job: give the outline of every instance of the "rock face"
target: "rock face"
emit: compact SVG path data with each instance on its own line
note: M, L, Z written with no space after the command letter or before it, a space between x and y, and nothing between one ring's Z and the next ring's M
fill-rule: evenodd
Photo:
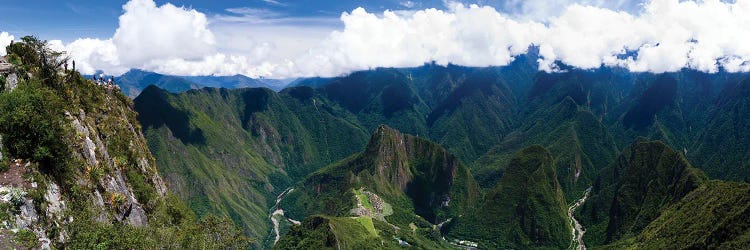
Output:
M136 226L144 226L149 223L147 213L166 193L166 187L156 168L132 109L126 100L109 93L102 92L100 98L101 104L95 108L87 108L71 105L76 110L66 110L63 115L67 118L69 129L63 140L69 149L70 155L67 160L74 170L71 177L66 177L70 183L61 182L58 177L43 173L41 163L18 159L12 162L9 170L0 174L0 194L9 198L0 200L3 209L0 213L7 213L9 218L2 223L2 227L16 231L27 229L33 232L39 239L41 248L50 248L50 244L63 243L69 238L65 226L72 221L74 211L70 211L71 193L71 184L76 186L78 202L82 199L88 203L94 220L103 223L120 223Z
M154 193L159 197L165 195L166 188L153 163L154 161L146 145L145 140L134 120L134 113L132 109L119 103L111 95L107 107L101 114L88 114L81 109L75 115L66 113L75 131L75 145L80 145L74 148L74 156L83 160L86 164L86 171L82 174L91 176L91 172L102 172L100 178L78 179L82 184L93 187L95 191L90 194L94 204L100 208L98 218L108 218L108 214L116 220L136 226L144 226L148 221L145 210L149 201L137 195L129 178L133 178L137 175L145 177L148 188L153 188ZM109 152L114 148L113 140L126 140L127 147L114 152Z

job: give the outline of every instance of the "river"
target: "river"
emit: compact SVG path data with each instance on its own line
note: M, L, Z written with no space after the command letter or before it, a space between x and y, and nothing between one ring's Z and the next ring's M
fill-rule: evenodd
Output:
M585 203L589 196L590 192L592 188L590 187L586 189L582 197L569 207L568 211L568 215L570 223L572 229L572 236L571 243L568 249L585 250L586 248L583 240L583 236L585 231L582 225L575 219L574 214L577 208L578 208Z
M294 190L293 188L289 188L277 196L276 201L276 202L273 208L273 212L271 213L270 218L272 222L274 228L275 236L274 244L276 244L280 238L279 221L277 217L285 218L283 217L285 217L283 209L279 209L279 205L280 201L284 198L284 196L290 193ZM289 219L287 219L291 222L295 224L300 224L298 223L300 222Z

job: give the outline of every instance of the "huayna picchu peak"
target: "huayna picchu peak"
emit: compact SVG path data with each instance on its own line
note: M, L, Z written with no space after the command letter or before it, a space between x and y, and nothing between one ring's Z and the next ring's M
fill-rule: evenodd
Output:
M750 17L750 0L501 1L497 0L300 1L280 0L245 1L143 0L105 1L35 1L7 0L0 2L0 249L325 249L348 250L383 249L750 249Z

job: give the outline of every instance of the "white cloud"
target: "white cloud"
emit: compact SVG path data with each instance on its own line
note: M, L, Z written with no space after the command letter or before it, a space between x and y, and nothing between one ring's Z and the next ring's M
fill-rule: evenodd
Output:
M154 59L170 59L177 58L190 60L204 57L215 52L213 48L215 43L213 34L207 27L208 22L205 15L197 11L177 7L171 4L166 4L159 7L151 0L133 0L122 6L125 12L119 19L119 26L112 40L118 50L121 62L125 64L137 63Z
M0 35L0 56L5 56L6 54L6 48L14 38L14 36L6 32L1 32Z
M287 6L287 4L276 0L260 0L266 3L271 5L282 6Z
M531 46L539 46L541 70L554 71L556 61L584 69L598 68L603 65L624 67L634 71L666 72L689 68L716 73L721 67L728 71L750 71L750 0L738 0L730 3L717 0L693 1L653 0L639 7L639 12L625 11L630 5L625 1L570 1L553 16L540 19L519 17L491 7L448 2L446 10L431 9L374 13L359 8L341 15L338 26L332 25L331 20L288 17L276 12L259 9L238 8L228 10L229 14L209 17L197 11L168 4L158 6L151 0L133 0L124 5L119 27L111 39L79 39L64 46L85 74L100 69L116 75L133 67L177 75L240 74L280 78L302 76L335 76L353 71L377 67L410 67L433 61L442 64L452 63L470 66L506 65ZM526 8L541 3L535 0L526 2L508 1L510 8Z
M406 8L410 9L415 7L422 4L419 4L421 3L410 1L403 1L399 2L399 5Z
M5 47L9 47L7 46L10 45L10 41L13 41L14 37L12 36L14 35L8 34L8 32L4 32L0 33L0 56L6 56L4 55L8 52L5 51Z
M414 12L384 12L381 16L359 9L343 14L344 30L333 32L323 45L295 62L296 72L309 75L333 75L380 66L391 67L417 66L424 62L433 60L442 64L453 63L471 66L506 65L518 54L525 53L528 46L540 46L540 69L554 71L556 60L578 68L589 69L603 66L622 66L634 71L667 72L688 68L714 73L722 67L729 71L741 71L750 67L750 0L739 0L733 3L711 0L699 2L671 0L654 0L642 6L642 11L637 14L578 4L568 5L559 15L544 22L526 21L503 14L493 8L450 3L447 12L432 9ZM630 53L637 55L622 58Z

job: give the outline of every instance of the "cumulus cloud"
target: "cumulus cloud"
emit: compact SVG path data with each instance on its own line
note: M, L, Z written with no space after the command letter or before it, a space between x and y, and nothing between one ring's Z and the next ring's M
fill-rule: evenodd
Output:
M14 38L14 36L6 32L1 32L0 35L0 56L5 56L6 54L6 48Z
M644 5L642 10L637 14L578 4L569 5L560 15L543 22L514 19L491 7L451 3L448 11L430 9L421 11L399 13L387 11L380 15L360 9L342 15L341 19L345 25L344 30L333 32L323 45L295 62L299 72L315 75L334 75L354 70L381 66L392 67L416 66L424 62L452 63L473 66L506 65L530 46L538 46L540 50L540 69L554 72L557 61L579 68L588 69L609 66L624 67L633 71L666 72L689 68L713 73L722 68L728 71L746 71L750 66L750 0L739 0L733 3L711 0L699 2L671 0L654 0Z
M121 74L131 68L145 68L149 65L153 65L157 61L198 61L207 64L214 62L211 58L216 58L215 41L214 35L208 28L208 18L202 13L194 10L178 7L168 3L158 7L152 0L131 0L123 6L124 13L119 17L119 26L112 38L104 40L87 38L79 39L65 46L65 50L78 62L79 68L83 73L92 73L97 70L103 70L108 73L115 74Z
M241 8L226 10L229 14L209 17L198 11L168 4L158 6L151 0L132 0L123 6L123 13L114 36L108 39L80 39L62 46L78 61L79 69L86 73L102 70L114 74L122 73L133 67L169 74L188 75L223 75L240 74L270 77L335 76L358 70L380 67L410 67L433 61L442 64L450 63L471 66L507 65L531 46L539 47L540 69L553 72L557 62L584 69L597 68L601 66L623 67L633 71L664 72L690 68L707 72L715 72L722 69L732 72L750 70L750 0L727 2L716 0L695 1L653 0L640 5L637 11L624 11L633 3L626 1L562 1L567 6L554 15L543 18L523 18L494 7L447 2L445 10L433 9L402 11L369 12L362 8L343 13L338 21L340 26L310 26L314 22L324 23L328 20L297 19L269 10ZM540 1L507 1L505 8L526 8ZM0 36L0 44L10 35L3 32Z

